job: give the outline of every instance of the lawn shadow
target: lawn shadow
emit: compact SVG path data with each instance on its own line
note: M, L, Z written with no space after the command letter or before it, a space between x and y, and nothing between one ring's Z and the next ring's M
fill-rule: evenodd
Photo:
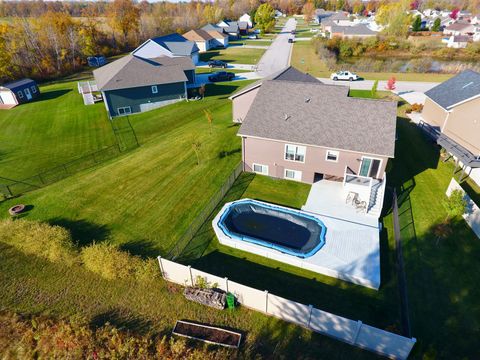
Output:
M48 223L52 225L60 226L69 230L73 239L79 247L84 247L89 245L95 242L101 242L105 240L109 237L110 233L109 228L105 225L100 225L83 219L77 220L73 220L65 218L58 217L49 220Z
M223 97L219 99L224 99L231 95L233 93L239 88L240 88L240 85L232 85L232 82L228 85L224 85L224 83L220 85L210 84L206 85L205 97L221 96L228 95L225 97Z
M144 335L148 334L151 330L153 323L149 320L144 319L137 317L132 316L129 310L115 309L96 315L92 318L90 322L90 327L93 329L104 326L107 322L118 329L127 329L136 333L140 335Z
M143 240L134 240L129 242L121 244L120 247L121 250L126 251L133 255L139 256L145 259L150 258L154 258L158 256L160 252L160 250L154 246L154 245L151 241Z
M319 309L352 319L361 319L371 325L382 327L388 326L398 322L397 311L392 311L391 304L391 299L385 299L387 292L382 293L383 288L377 291L312 272L305 272L302 276L289 272L292 266L280 263L275 267L265 266L245 257L239 257L228 254L217 249L195 260L190 260L188 264L197 269L223 277L227 277L233 281L261 290L267 290L273 294L307 305L311 304Z
M238 153L241 152L241 148L237 148L229 151L222 151L218 153L218 158L221 159Z
M55 99L60 97L72 91L72 89L60 89L62 90L57 90L42 92L39 97L34 101L36 102L40 102Z

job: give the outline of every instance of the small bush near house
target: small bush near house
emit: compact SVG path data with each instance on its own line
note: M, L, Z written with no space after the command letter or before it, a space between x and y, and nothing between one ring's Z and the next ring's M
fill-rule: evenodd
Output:
M414 112L422 112L423 108L423 104L415 103L411 105L411 110Z
M34 221L5 219L7 220L0 220L0 241L15 247L24 253L41 257L53 262L61 262L71 266L76 260L77 254L75 245L69 232L64 228Z
M158 264L152 259L144 261L139 256L133 256L113 245L102 243L95 243L81 250L81 260L86 269L96 273L105 278L110 280L117 279L121 279L136 278L140 280L155 279L159 274Z

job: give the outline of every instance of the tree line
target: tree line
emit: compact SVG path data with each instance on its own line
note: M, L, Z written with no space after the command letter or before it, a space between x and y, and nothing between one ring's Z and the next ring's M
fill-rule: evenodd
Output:
M29 77L39 80L51 79L78 71L85 63L88 56L99 54L109 56L124 53L133 49L146 39L174 32L183 33L191 29L199 28L207 23L216 23L224 18L237 19L240 15L254 11L260 5L259 0L218 0L212 3L199 1L194 1L187 3L173 3L167 2L149 3L145 1L139 3L131 0L115 0L111 2L64 2L22 1L0 2L0 82L23 77Z

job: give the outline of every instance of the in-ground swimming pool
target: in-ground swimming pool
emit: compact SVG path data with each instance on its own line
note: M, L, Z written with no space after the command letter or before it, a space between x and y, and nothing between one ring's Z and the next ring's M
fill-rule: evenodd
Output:
M239 240L274 249L284 253L302 258L307 258L313 255L321 249L325 243L326 228L321 220L305 213L249 199L245 199L230 204L222 213L217 224L223 233L232 239Z

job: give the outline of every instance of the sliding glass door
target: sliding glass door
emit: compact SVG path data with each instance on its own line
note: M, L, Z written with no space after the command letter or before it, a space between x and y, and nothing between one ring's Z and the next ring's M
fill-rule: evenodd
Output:
M362 157L359 173L360 176L371 177L375 178L378 176L378 172L380 168L381 162L381 160L372 158L364 157Z

